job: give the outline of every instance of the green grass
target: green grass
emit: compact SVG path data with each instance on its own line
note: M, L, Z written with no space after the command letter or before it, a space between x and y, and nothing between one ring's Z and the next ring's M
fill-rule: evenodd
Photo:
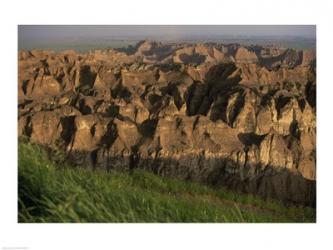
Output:
M18 222L25 222L315 222L315 210L310 208L286 206L277 201L267 201L252 195L241 194L223 189L216 189L200 184L165 178L140 170L136 170L131 173L96 171L66 166L60 166L48 159L46 152L42 147L25 142L20 142L18 162L19 168L18 176L19 188Z

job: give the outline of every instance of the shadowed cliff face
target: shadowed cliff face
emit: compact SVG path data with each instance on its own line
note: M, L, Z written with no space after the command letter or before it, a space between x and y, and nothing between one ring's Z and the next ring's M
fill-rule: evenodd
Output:
M316 159L316 98L315 52L297 51L268 47L213 44L165 44L145 41L127 50L109 50L80 54L70 51L55 53L51 51L19 51L18 108L18 135L28 137L32 141L53 148L61 148L67 155L68 160L76 164L93 168L110 169L146 168L158 174L184 178L216 185L224 185L231 188L288 201L311 205L315 205Z

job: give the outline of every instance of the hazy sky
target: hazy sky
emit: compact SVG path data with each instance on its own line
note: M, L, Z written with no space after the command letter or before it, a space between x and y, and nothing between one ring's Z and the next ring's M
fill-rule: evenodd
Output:
M316 26L312 25L189 25L191 26L181 25L177 26L171 25L155 25L97 25L20 25L18 28L19 42L34 39L52 39L73 38L77 37L90 39L91 38L113 38L117 39L126 38L139 38L139 39L147 37L154 38L164 37L179 38L201 36L286 36L297 36L309 38L316 38Z

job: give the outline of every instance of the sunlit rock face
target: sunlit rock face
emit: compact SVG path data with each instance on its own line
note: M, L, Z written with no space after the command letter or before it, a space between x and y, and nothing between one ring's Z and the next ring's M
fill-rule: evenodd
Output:
M158 174L193 180L215 185L224 185L231 188L287 201L315 205L316 161L316 63L315 51L309 50L300 51L272 47L213 44L166 44L142 40L136 46L125 49L101 50L87 53L43 51L18 51L18 136L24 136L36 143L64 150L72 163L92 168L111 169L122 169L145 168Z

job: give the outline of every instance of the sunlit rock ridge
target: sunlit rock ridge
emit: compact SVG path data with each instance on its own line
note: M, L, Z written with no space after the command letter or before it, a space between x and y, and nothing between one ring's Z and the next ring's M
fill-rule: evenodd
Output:
M88 53L69 51L56 52L47 50L18 51L18 136L28 138L33 142L65 151L67 160L74 164L95 169L117 169L128 170L136 168L143 168L162 175L203 182L212 185L223 185L233 189L302 204L315 205L316 194L316 52L312 50L298 50L267 46L243 46L239 44L221 44L213 43L199 44L177 43L167 44L151 41L144 41L124 49L95 50Z

